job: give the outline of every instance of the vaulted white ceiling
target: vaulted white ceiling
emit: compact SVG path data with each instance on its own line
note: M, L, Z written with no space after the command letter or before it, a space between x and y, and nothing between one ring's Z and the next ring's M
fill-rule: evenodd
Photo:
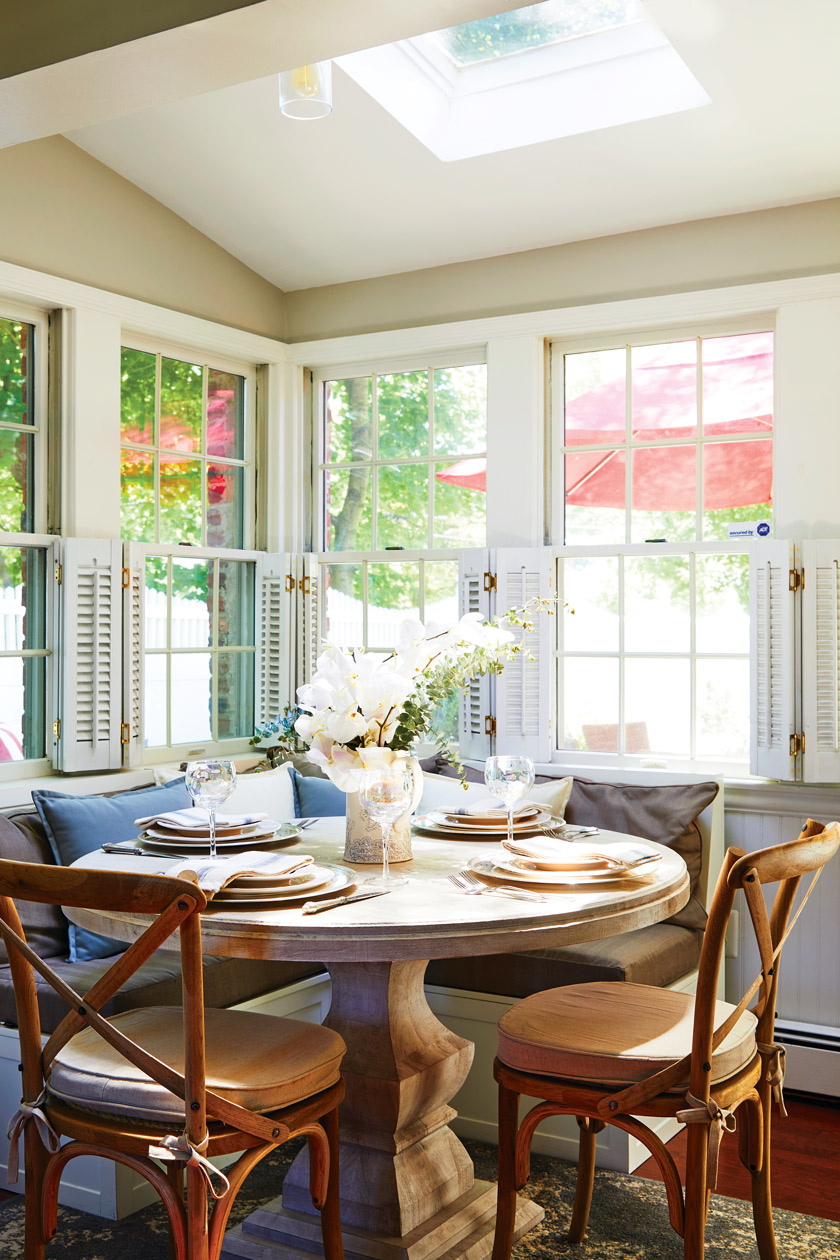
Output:
M336 66L334 73L334 109L329 118L308 124L285 119L278 111L276 77L250 77L265 72L266 48L256 48L251 59L237 45L237 83L210 92L139 109L64 133L75 143L154 196L259 273L287 291L527 249L663 224L840 195L840 76L836 71L840 36L840 4L833 0L650 0L645 5L711 99L710 106L457 162L442 163ZM334 33L314 42L334 55L350 49L337 47ZM279 49L276 70L288 68ZM506 7L487 3L485 13Z

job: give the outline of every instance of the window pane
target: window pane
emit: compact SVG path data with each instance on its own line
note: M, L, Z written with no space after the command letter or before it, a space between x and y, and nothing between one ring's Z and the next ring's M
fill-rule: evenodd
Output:
M395 465L380 467L378 475L378 500L377 549L396 547L407 549L425 548L428 543L428 467L424 465Z
M655 539L670 541L687 540L696 538L697 446L681 446L637 449L632 452L632 493L631 542L643 542Z
M46 588L47 554L43 548L2 548L2 596L5 602L4 613L5 624L2 645L8 651L18 647L28 650L45 649L47 645L46 616ZM13 632L7 619L10 608L9 600L14 611L15 628ZM14 634L15 642L10 642L10 633Z
M688 652L690 648L690 571L688 558L680 556L659 557L629 557L625 559L625 650L630 651L659 652L663 653Z
M626 452L621 450L566 454L565 459L565 541L568 545L592 543L622 543L626 541L625 488Z
M434 373L434 447L436 453L459 455L483 452L486 448L487 374L486 365L472 365L453 368L436 369Z
M437 471L434 484L433 547L473 547L485 545L486 540L486 494L481 491L450 484L440 480ZM441 470L446 471L447 465Z
M567 605L563 612L563 643L565 651L617 651L619 646L619 614L618 559L609 557L589 559L577 556L563 561L563 599Z
M750 737L749 724L750 706L749 660L697 661L697 755L739 760L748 760Z
M368 570L368 634L367 647L372 648L392 648L396 642L400 625L405 618L419 619L419 563L371 563Z
M428 374L424 371L378 376L377 381L378 432L378 455L380 459L427 455L429 447L428 381Z
M211 739L211 657L209 653L185 653L171 659L171 742L175 744L205 741Z
M696 644L698 653L750 653L748 556L744 554L696 556Z
M155 440L154 425L155 415L156 355L134 349L123 347L121 351L121 441L129 443L147 445L153 445Z
M33 532L33 507L34 445L32 433L0 429L0 529L12 532Z
M158 541L171 544L183 544L200 545L202 541L202 516L201 487L203 466L201 461L161 453L160 458L160 528Z
M172 595L170 648L191 648L211 645L211 615L212 599L210 587L210 578L213 562L209 560L184 560L172 558Z
M252 652L221 652L217 658L218 739L250 737L254 730L254 676L255 658Z
M46 649L46 553L43 549L3 547L0 552L0 649L5 652ZM45 706L46 662L44 657L24 658L18 657L0 657L0 762L45 757Z
M219 617L217 642L220 647L255 645L255 565L251 563L220 559L218 563L219 575ZM209 569L210 587L208 594L208 605L212 607L212 596L213 566Z
M372 382L370 377L358 377L339 381L327 382L325 386L325 408L326 424L324 462L340 463L371 459L373 454L372 425Z
M680 342L634 348L631 352L631 428L634 440L652 440L668 438L695 438L697 425L697 341Z
M155 542L155 509L154 454L124 449L121 453L121 537L128 540L147 542Z
M162 357L161 363L160 442L162 447L184 452L201 452L203 370L201 366Z
M145 648L166 648L168 644L168 564L166 558L157 556L147 556L145 564Z
M33 391L32 387L34 330L32 326L7 319L0 319L0 420L6 423L21 424L32 424Z
M626 437L626 352L623 348L604 351L564 355L565 391L565 445L581 445L623 443Z
M703 538L728 538L728 524L772 517L772 439L706 444L703 451Z
M207 462L207 546L214 547L240 548L244 545L243 530L244 485L244 467L237 465L229 465Z
M167 667L168 659L166 655L146 654L144 661L144 738L146 747L160 747L167 745Z
M207 421L207 454L223 458L244 458L244 380L241 376L208 368Z
M359 564L333 564L321 568L322 578L325 582L326 600L326 633L330 639L346 649L364 645L363 616L363 566Z
M329 473L325 479L325 531L329 549L339 551L353 551L370 550L372 543L371 516L371 491L372 469L368 466Z
M425 624L451 625L459 620L458 601L458 561L433 561L424 563L424 598L425 602L424 617Z
M619 709L619 669L617 660L608 658L577 658L566 659L563 664L563 717L561 721L561 748L586 750L590 745L598 751L617 751L617 728Z
M767 332L704 339L702 343L703 399L703 426L705 436L717 436L724 434L766 432L773 429L773 333Z
M640 751L649 750L677 755L688 755L690 750L690 664L688 660L654 660L628 659L625 663L625 719L629 730L631 723L643 724L635 728Z
M45 756L44 719L45 657L30 658L11 657L0 659L0 762L17 761Z

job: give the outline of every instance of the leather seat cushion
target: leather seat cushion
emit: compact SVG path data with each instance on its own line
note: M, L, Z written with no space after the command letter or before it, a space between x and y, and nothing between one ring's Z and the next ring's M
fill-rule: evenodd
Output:
M690 1052L693 1028L694 998L691 994L631 984L593 983L550 990L524 999L504 1015L499 1022L499 1059L509 1067L530 1073L609 1084L624 1084L645 1079ZM724 1080L748 1064L756 1053L755 1037L756 1019L752 1012L745 1012L714 1054L712 1065L712 1082ZM726 1002L716 1002L715 1027L719 1026L734 1008Z
M426 983L521 998L551 988L594 981L620 981L657 986L668 985L698 965L701 938L698 932L670 924L660 923L604 939L565 946L555 949L535 950L518 953L434 960L427 966Z
M262 960L205 957L203 963L205 1006L215 1008L237 1004L323 971L323 966L317 963L292 963ZM122 989L101 1008L105 1017L134 1008L150 1006L180 1006L182 999L180 955L170 951L159 951L126 980ZM78 992L84 994L100 979L116 960L111 958L72 963L60 958L48 958L49 966ZM53 1032L68 1011L67 1005L40 975L35 973L42 1034ZM0 1021L15 1025L17 1020L14 992L9 965L0 966Z
M338 1081L345 1045L338 1033L319 1025L249 1012L210 1009L205 1012L206 1086L233 1102L257 1112L274 1111L318 1093ZM48 1086L50 1094L75 1107L159 1123L184 1122L184 1102L152 1080L103 1040L92 1028L82 1030L59 1053L50 1068ZM110 1022L131 1039L177 1071L183 1071L184 1055L183 1012L176 1007L153 1007L116 1014Z

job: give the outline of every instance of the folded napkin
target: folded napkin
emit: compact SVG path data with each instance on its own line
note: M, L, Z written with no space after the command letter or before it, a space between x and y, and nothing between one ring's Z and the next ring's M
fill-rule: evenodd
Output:
M297 854L293 855L261 851L248 851L235 856L213 861L208 858L188 858L166 869L167 876L188 879L196 883L205 894L213 895L242 875L275 875L283 877L302 872L314 863L314 858L310 855Z
M507 811L503 803L494 798L488 797L473 802L463 807L450 808L444 811L450 817L485 817L498 815L500 823L506 819ZM523 821L536 816L544 811L541 805L530 802L524 802L514 807L513 814L515 820Z
M208 829L210 817L209 812L202 808L194 807L175 811L163 812L134 820L134 825L139 828L145 828L154 825L161 825L168 828L187 832ZM220 828L240 827L264 821L268 816L263 811L254 813L233 815L216 814L216 825Z
M639 862L658 859L660 855L652 850L637 844L625 843L611 844L600 849L581 843L548 842L537 837L511 841L502 840L502 847L518 856L550 869L558 869L599 865L604 863L610 866L622 868L630 867Z

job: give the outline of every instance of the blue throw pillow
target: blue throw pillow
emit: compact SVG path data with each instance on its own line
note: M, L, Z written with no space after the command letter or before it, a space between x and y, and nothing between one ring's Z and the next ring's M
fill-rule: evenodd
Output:
M59 865L67 866L80 857L95 850L104 842L113 843L136 838L138 832L133 819L154 813L185 808L193 804L182 777L164 786L120 793L111 797L74 795L48 790L32 790L32 798L43 823L53 855ZM70 960L74 962L107 957L126 949L126 943L113 940L71 924L69 930Z
M305 776L292 769L296 814L296 818L315 817L344 816L346 812L346 794L342 791L329 779L316 776Z

